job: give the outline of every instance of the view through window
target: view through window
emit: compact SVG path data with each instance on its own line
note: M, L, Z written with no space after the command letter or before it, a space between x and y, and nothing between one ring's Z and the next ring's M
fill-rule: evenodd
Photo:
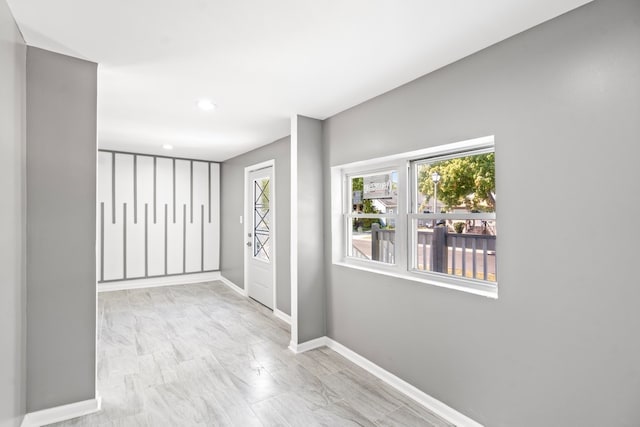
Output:
M396 263L396 220L398 213L398 171L392 170L379 173L349 177L351 211L349 225L350 230L349 255L358 258L392 264Z
M496 295L497 273L497 237L494 137L486 137L471 141L432 148L390 158L388 164L384 158L360 163L352 168L344 167L341 171L343 186L344 251L341 259L348 264L430 283L473 290L490 296Z
M442 159L438 158L417 161L413 162L413 214L411 218L412 269L416 271L426 271L445 274L476 280L496 282L496 243L497 233L495 212L496 204L495 175L495 154L491 152L473 154L465 154Z

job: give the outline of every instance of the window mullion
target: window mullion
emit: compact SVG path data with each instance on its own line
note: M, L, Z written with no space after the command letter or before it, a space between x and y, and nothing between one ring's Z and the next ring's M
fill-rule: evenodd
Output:
M395 266L399 273L405 273L407 270L407 226L406 222L407 204L409 193L407 171L407 161L399 162L397 169L398 171L398 194L397 209L398 217L396 221L396 253Z

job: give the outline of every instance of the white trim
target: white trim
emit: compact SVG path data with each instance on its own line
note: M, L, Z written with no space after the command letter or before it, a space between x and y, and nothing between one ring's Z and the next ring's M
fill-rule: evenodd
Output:
M95 230L96 234L95 247L95 263L96 283L94 295L94 317L95 321L93 346L94 348L94 355L98 355L98 340L100 336L99 328L101 324L99 316L101 313L104 317L104 310L100 311L99 308L99 300L98 296L99 290L99 282L101 274L100 259L103 259L104 254L102 252L100 244L98 244L99 240L104 238L100 233L100 228L99 211L96 211L95 222L96 226ZM101 206L98 200L99 190L98 186L99 182L98 168L99 162L99 152L97 149L95 153L96 170L95 172L96 178L95 187L96 203L97 207ZM98 357L94 357L94 384L98 385ZM96 397L99 395L96 389ZM101 402L98 402L99 407Z
M94 295L95 299L95 310L94 317L95 315L94 341L93 343L95 355L99 355L98 348L98 341L100 337L100 330L99 330L101 323L100 315L105 316L105 310L99 310L99 299L98 284L96 283ZM95 385L99 384L98 379L98 357L94 357L94 383ZM97 388L95 392L96 397L100 397Z
M397 214L378 214L356 213L348 213L346 214L345 214L347 218L352 219L387 219L393 219L397 220L400 216Z
M97 286L97 292L104 292L143 288L189 284L219 280L221 276L219 271L214 272L198 273L152 278L128 280L119 281L104 283L99 283Z
M330 170L331 178L331 217L332 249L331 254L333 263L342 261L344 254L344 249L345 241L343 236L345 235L345 222L343 219L345 208L343 204L346 198L342 197L343 187L347 181L343 176L341 168L337 167Z
M273 311L275 315L277 308L277 282L276 278L277 262L277 212L276 165L275 159L271 159L271 186L270 190L271 192L270 209L272 214L271 229L271 240L272 238L271 247L272 276L273 292Z
M431 220L435 219L460 220L496 220L496 215L494 211L490 213L449 213L421 214L411 213L407 215L411 219L424 219Z
M408 397L412 399L434 413L459 427L483 427L481 424L450 407L444 403L422 391L388 371L372 362L354 351L334 340L325 336L299 344L290 343L289 349L295 353L298 354L325 346L333 350L358 366L364 369Z
M464 283L464 285L446 282L447 277L435 279L431 279L427 277L428 273L423 273L399 272L383 268L386 266L367 267L364 263L374 265L375 261L365 261L359 262L355 259L349 262L339 261L334 261L333 265L340 266L392 277L454 290L461 291L476 295L482 296L493 299L498 299L498 290L497 286L485 285L481 283L474 283L470 280L464 281L463 277L456 280L459 283Z
M329 347L328 346L328 342L329 338L324 336L299 344L297 344L292 341L289 346L290 350L295 353L298 354L318 348L325 346Z
M218 280L222 282L230 288L241 295L245 297L249 297L247 291L228 279L221 275L219 279Z
M248 297L248 292L240 287L239 286L223 276L221 276L219 280L244 297ZM275 308L273 311L274 316L284 321L289 324L291 324L291 317L285 313Z
M247 236L249 225L251 222L247 214L249 193L247 181L248 183L249 172L246 166L244 171L243 190L243 209L242 213L243 217L243 233L242 237L243 241L243 278L244 282L243 295L248 297L247 280L249 267L248 264L248 249L244 242L244 237Z
M354 363L380 379L402 393L420 404L432 412L459 427L482 427L482 425L431 396L379 366L352 350L328 337L323 337L327 347L335 351Z
M93 399L87 400L64 405L33 412L26 414L21 424L21 427L38 427L63 421L97 412L101 409L101 397L97 396Z
M369 168L365 171L350 171L342 170L343 177L341 191L343 204L342 219L343 223L342 234L339 239L343 242L340 250L338 261L343 262L351 262L371 264L373 268L379 268L386 271L392 271L399 274L406 270L407 248L407 241L408 234L400 231L407 229L407 216L398 212L406 211L408 191L403 191L408 185L407 172L408 168L406 160L396 160L377 165L373 168ZM395 241L394 245L395 251L395 262L392 263L358 259L350 256L352 244L353 231L351 221L356 218L383 218L394 219L396 226ZM401 191L397 192L397 212L392 214L353 214L351 200L352 188L352 178L389 171L396 171L398 180L398 187ZM334 241L336 235L332 234ZM339 195L336 195L336 202Z
M291 341L290 348L296 348L298 344L298 158L298 115L294 114L291 118L290 147L290 165L291 169L290 188L290 195L291 199L290 204L291 211L290 224L290 264L291 300Z
M364 168L369 169L374 168L381 163L387 163L391 161L402 160L413 160L425 157L432 157L448 154L452 152L465 151L475 149L490 148L494 146L494 135L489 135L483 137L431 147L423 149L375 158L334 166L331 168L346 169L360 169Z
M291 316L281 311L282 310L274 309L273 312L275 316L276 317L291 325Z
M271 167L271 176L270 189L271 193L270 208L272 214L271 231L271 253L272 257L269 261L272 266L272 277L273 307L274 315L277 308L277 292L276 269L277 252L276 251L276 224L277 218L276 214L277 210L276 201L276 168L275 159L271 159L260 163L245 167L244 192L244 237L250 232L251 221L249 221L248 208L252 203L249 203L248 181L250 173L262 169ZM247 297L249 292L248 273L248 259L250 256L249 247L245 246L244 265L244 287Z

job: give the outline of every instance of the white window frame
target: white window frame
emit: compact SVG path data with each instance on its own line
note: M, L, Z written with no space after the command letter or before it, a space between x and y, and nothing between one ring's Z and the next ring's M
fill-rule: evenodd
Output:
M496 220L496 213L426 214L415 212L417 189L413 188L416 182L417 164L428 163L428 160L437 161L447 157L457 157L495 151L494 136L484 137L376 159L355 162L331 167L332 231L332 264L452 289L493 298L498 297L498 283L464 278L443 273L415 269L416 250L414 225L417 219L431 220L446 219L487 219ZM349 256L352 230L351 222L354 217L361 218L393 218L396 224L395 247L395 264L391 264ZM398 205L397 212L390 214L353 214L352 209L352 201L351 178L388 172L393 170L398 172Z
M343 196L344 227L345 235L340 239L344 242L343 257L349 262L362 267L370 267L392 272L401 272L405 270L404 260L406 259L406 233L399 233L398 230L406 230L406 216L398 213L378 214L353 214L351 197L353 192L351 186L351 178L370 176L395 171L398 175L398 189L404 188L406 184L406 162L392 162L379 164L365 169L359 168L345 170L343 174ZM351 221L355 218L365 219L370 218L392 218L395 222L395 263L393 264L349 256L352 233ZM403 210L399 207L406 205L406 192L398 190L398 211Z

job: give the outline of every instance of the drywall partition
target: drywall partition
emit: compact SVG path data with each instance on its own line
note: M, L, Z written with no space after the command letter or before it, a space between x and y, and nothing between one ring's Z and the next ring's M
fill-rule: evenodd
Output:
M207 161L99 150L98 158L98 282L105 282L217 271L219 266L219 164Z
M0 207L0 427L13 427L19 425L26 411L26 378L24 361L26 356L26 330L25 313L26 301L24 268L25 256L25 153L25 82L26 46L5 1L0 0L0 194L3 198Z
M636 243L640 232L631 219L640 208L637 196L640 123L640 1L595 1L326 120L324 129L327 158L325 170L331 166L495 134L498 235L499 299L493 300L461 292L328 264L327 329L330 337L466 415L487 426L637 426L640 422L640 339L640 317ZM330 216L330 207L326 204L324 214Z
M221 274L239 287L244 288L244 263L245 243L244 226L240 221L240 217L244 217L244 179L245 167L271 160L275 160L275 177L277 201L276 233L276 309L286 314L290 314L291 301L290 288L290 188L290 137L285 137L265 146L224 161L221 165L221 243L224 250L221 254Z
M97 64L35 48L28 47L27 55L27 411L31 412L95 398L96 286L96 94Z
M294 115L292 119L292 176L296 177L296 185L292 187L292 255L292 300L292 341L292 347L295 351L297 345L318 338L325 336L325 301L324 256L323 202L324 196L322 160L323 156L322 133L322 121L298 115Z

